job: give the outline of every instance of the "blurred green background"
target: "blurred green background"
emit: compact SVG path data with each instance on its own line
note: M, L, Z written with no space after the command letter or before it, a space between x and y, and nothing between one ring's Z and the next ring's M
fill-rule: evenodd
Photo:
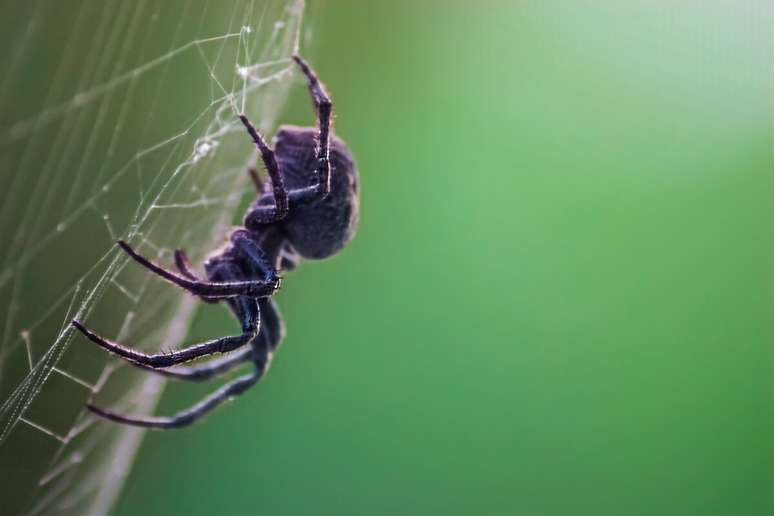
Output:
M278 297L289 333L263 384L201 424L180 432L148 432L114 511L119 515L304 514L761 515L774 513L774 453L772 367L773 238L771 12L768 2L509 2L309 1L302 50L326 83L336 102L336 131L353 149L361 172L362 214L359 235L339 257L323 263L308 262L288 276ZM189 341L233 332L234 324L225 310L206 306L195 318ZM174 384L166 389L157 413L169 413L194 401L213 387ZM308 125L312 117L305 89L296 81L279 121Z

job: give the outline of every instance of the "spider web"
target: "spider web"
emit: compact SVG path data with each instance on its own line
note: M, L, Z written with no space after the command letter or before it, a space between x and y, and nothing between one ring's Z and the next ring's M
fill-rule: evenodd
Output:
M244 171L256 153L235 115L243 110L262 131L271 134L293 70L289 56L298 49L304 0L210 2L82 1L77 10L43 0L14 7L17 12L0 23L6 43L0 51L0 185L0 484L3 514L105 514L119 492L140 443L144 430L105 423L83 410L86 399L97 395L99 403L134 413L152 413L165 383L163 376L143 374L121 364L74 333L68 321L76 317L109 338L152 350L181 347L198 302L131 263L113 244L117 238L127 239L144 255L169 264L174 247L186 247L194 263L201 263L205 252L217 247L252 192Z

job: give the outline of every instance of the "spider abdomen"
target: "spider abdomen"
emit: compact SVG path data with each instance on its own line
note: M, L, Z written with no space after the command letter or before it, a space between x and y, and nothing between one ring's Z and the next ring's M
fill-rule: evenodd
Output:
M289 242L302 257L309 259L324 259L337 253L354 237L359 221L359 198L357 169L351 154L345 143L334 135L330 143L331 187L328 195L310 202L304 202L292 206L287 217L280 223ZM275 137L275 151L286 185L290 189L299 189L314 185L318 181L315 169L316 162L317 129L288 126L282 126Z

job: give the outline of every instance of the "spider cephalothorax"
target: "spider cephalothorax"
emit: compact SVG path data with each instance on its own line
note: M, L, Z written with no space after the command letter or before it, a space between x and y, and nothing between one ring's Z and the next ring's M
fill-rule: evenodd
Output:
M272 354L284 337L284 324L272 296L280 286L279 272L292 270L301 258L322 259L339 252L353 237L358 224L359 202L357 169L345 143L331 134L332 104L323 86L304 60L294 55L294 60L306 77L317 112L318 128L281 127L277 133L273 151L244 114L238 117L257 146L270 180L264 184L253 169L248 170L260 195L245 215L244 228L237 228L231 233L227 246L210 256L204 265L207 281L200 279L193 271L183 250L175 250L175 262L178 272L168 270L139 255L123 240L118 245L135 260L160 276L210 303L226 301L242 325L242 334L215 339L169 353L147 354L110 341L92 332L75 319L72 324L92 341L137 366L169 377L202 382L248 362L254 364L254 371L229 382L193 406L171 417L126 416L89 404L91 411L112 421L139 426L157 428L178 428L192 423L227 399L239 395L257 382L266 370ZM182 363L198 358L231 351L235 352L195 366L177 367Z

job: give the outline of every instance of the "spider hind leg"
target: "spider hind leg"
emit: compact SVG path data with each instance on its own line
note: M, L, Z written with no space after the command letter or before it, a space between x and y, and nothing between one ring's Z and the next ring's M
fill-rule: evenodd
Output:
M273 348L265 330L251 340L250 346L232 356L197 366L153 371L156 373L175 378L196 381L204 380L226 372L250 360L256 368L251 373L240 376L222 386L190 407L170 416L143 416L125 415L88 403L87 408L96 415L114 422L139 427L161 429L174 429L189 426L226 401L242 394L259 381L268 367Z
M227 400L242 394L259 381L267 367L269 359L269 354L265 350L259 351L253 350L257 355L252 358L256 369L251 373L241 376L224 385L192 406L170 417L148 416L127 416L88 403L87 408L96 415L114 422L140 427L162 429L182 428L190 425Z

